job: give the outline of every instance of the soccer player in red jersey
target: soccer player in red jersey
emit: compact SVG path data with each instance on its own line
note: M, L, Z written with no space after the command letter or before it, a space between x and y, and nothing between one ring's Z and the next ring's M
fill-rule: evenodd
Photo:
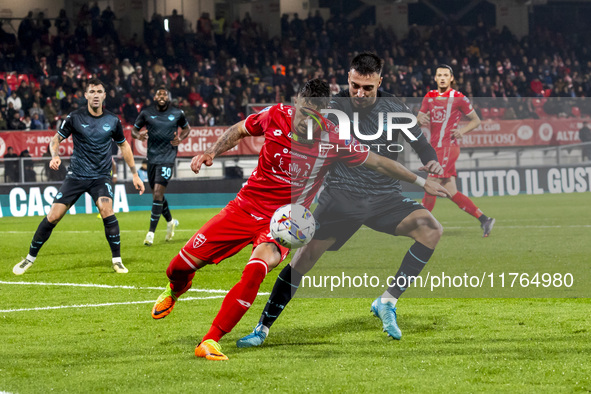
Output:
M316 78L305 84L299 94L295 107L278 104L267 108L230 127L218 140L214 146L192 160L191 168L197 174L202 165L211 166L215 157L236 146L241 139L250 136L265 136L265 141L260 151L258 165L235 199L201 228L187 243L169 265L167 273L170 283L153 306L152 317L159 320L171 312L178 297L189 289L196 271L208 264L215 264L235 254L249 244L253 244L253 251L240 280L226 295L220 309L209 330L195 350L195 355L210 360L227 360L227 356L222 353L218 341L233 329L255 300L259 288L267 273L287 257L289 249L281 246L270 236L269 227L270 219L276 209L283 205L296 202L309 208L331 164L339 160L349 166L365 166L393 178L422 185L428 193L443 197L448 196L447 190L435 182L418 177L399 163L363 149L354 149L356 142L340 140L335 125L318 116L318 111L327 103L330 93L329 84ZM323 126L316 129L312 140L307 139L307 129L308 119L312 119Z
M439 65L436 70L435 80L437 84L437 90L431 90L424 98L417 119L422 125L429 126L431 132L430 143L435 148L439 162L444 170L443 175L429 174L429 179L435 180L446 188L452 196L451 200L460 208L479 220L483 231L483 237L488 237L495 223L495 219L487 216L465 195L457 190L456 181L456 172L455 163L460 153L460 148L457 141L465 134L478 127L481 123L468 98L451 87L454 80L453 71L449 65ZM436 196L425 194L421 204L431 212L434 207L436 200ZM463 114L469 118L469 123L462 127L458 127L458 123Z

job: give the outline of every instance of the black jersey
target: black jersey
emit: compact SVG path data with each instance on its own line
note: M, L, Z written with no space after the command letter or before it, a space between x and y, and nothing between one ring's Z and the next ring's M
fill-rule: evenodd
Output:
M149 162L153 164L163 164L174 163L179 147L171 145L175 132L177 132L179 127L184 128L188 126L188 122L183 111L170 105L165 111L158 111L156 104L142 110L136 120L134 126L139 130L146 125L148 132L148 153L147 157Z
M411 113L410 109L398 98L389 93L378 91L378 98L375 104L368 108L360 109L354 107L350 98L349 89L341 92L331 99L330 107L345 112L352 121L354 112L358 112L359 133L365 135L375 135L378 129L384 130L377 139L370 141L359 140L359 143L370 146L371 151L396 161L399 153L393 148L388 151L387 146L398 143L400 133L410 143L412 148L417 152L424 164L431 160L437 160L435 152L422 132L418 124L408 130L418 139L412 142L401 130L393 130L392 139L388 141L385 126L378 124L380 118L379 113L383 114L382 122L386 122L387 113L401 112ZM330 171L325 181L325 186L358 193L376 195L396 191L401 192L400 181L374 171L363 166L349 167L337 162ZM409 119L401 119L398 123L408 123ZM332 115L329 115L329 119L333 120Z
M66 176L74 179L94 179L110 176L112 169L112 140L119 144L125 142L122 125L119 118L109 111L103 110L103 114L99 116L92 116L86 106L70 113L57 132L65 139L72 135L74 148L69 168Z

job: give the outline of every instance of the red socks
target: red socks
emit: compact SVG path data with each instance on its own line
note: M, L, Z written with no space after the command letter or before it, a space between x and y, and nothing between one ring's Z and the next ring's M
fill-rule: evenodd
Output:
M177 297L185 293L189 289L196 270L198 268L192 260L188 257L186 251L185 253L182 248L177 255L173 258L168 267L166 273L169 279L172 291L174 292Z
M432 211L436 202L436 196L428 195L430 194L426 193L425 194L422 201L422 205L430 212Z
M468 197L459 192L458 192L450 199L459 206L459 208L465 211L474 217L479 218L483 214L481 210L477 207L474 204Z
M221 307L213 322L211 327L207 334L203 337L202 341L212 339L217 342L227 333L231 331L244 315L256 298L259 288L267 273L268 269L267 263L260 259L252 258L247 264L240 280L228 293L225 297Z

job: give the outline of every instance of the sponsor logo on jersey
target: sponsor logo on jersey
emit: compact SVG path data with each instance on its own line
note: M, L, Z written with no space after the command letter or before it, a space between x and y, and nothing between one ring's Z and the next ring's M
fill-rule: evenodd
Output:
M193 244L193 248L198 248L203 245L206 241L206 237L202 234L197 234L195 237Z
M111 127L108 123L105 123L103 126L103 130L106 131L110 131Z
M149 116L153 119L157 118L157 114L156 116Z
M168 117L169 121L173 121L175 117L173 116L175 115L170 114Z
M89 124L81 124L82 127L85 128L89 127Z

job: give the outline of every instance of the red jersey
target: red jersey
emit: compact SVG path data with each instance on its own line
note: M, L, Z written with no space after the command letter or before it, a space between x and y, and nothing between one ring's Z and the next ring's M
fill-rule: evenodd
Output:
M457 141L453 136L452 132L457 126L462 114L466 115L472 112L473 108L468 98L461 93L453 89L451 89L441 95L438 90L432 90L427 93L424 98L419 112L425 113L430 112L430 129L431 133L430 142L432 146L436 148L441 147L457 146Z
M335 125L327 121L328 130L324 131L311 143L294 141L291 136L293 108L282 104L276 104L246 118L245 129L253 136L265 135L265 141L261 149L257 166L248 180L238 194L236 200L239 206L249 212L257 212L270 218L278 207L291 203L298 203L309 208L331 165L337 161L342 161L348 166L352 167L362 165L367 159L369 152L358 149L355 141L345 141L338 139L338 132ZM320 149L322 143L325 148L330 144L332 149Z

